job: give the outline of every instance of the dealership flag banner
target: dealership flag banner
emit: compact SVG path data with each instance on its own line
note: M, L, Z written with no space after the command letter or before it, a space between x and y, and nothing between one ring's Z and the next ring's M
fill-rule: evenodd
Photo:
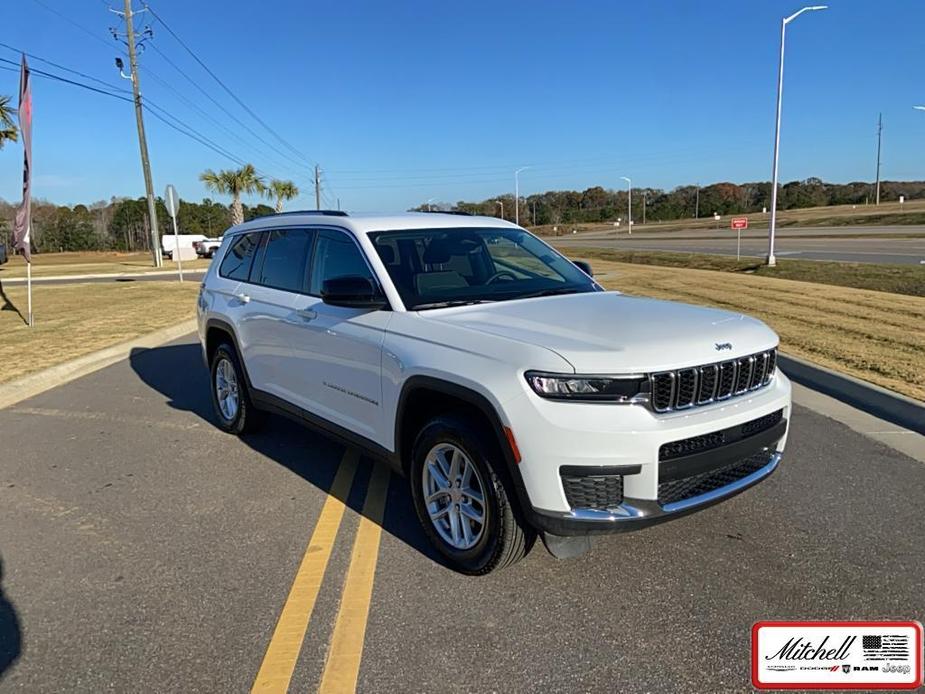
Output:
M14 249L21 251L27 263L28 301L28 325L33 325L32 308L31 275L31 184L32 152L31 148L32 140L32 104L30 78L30 74L25 55L22 55L19 100L19 120L24 150L23 195L22 204L15 216L13 231L13 241Z

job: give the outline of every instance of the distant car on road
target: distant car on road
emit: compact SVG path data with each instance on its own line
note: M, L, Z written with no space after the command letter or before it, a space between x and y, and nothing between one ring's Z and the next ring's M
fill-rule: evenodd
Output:
M193 247L200 258L212 258L221 245L222 239L220 238L215 238L211 239L207 238L201 241L197 241L193 242Z
M408 478L414 507L427 537L451 566L467 574L484 574L523 558L537 533L556 557L574 556L588 549L590 535L638 528L684 515L728 498L768 477L780 464L792 409L790 382L776 367L778 336L758 319L726 311L604 291L585 262L570 260L522 228L496 218L424 213L389 216L348 216L336 211L265 216L230 229L200 288L197 313L204 358L211 372L211 393L217 424L236 435L253 429L263 410L280 412L335 435L386 461Z

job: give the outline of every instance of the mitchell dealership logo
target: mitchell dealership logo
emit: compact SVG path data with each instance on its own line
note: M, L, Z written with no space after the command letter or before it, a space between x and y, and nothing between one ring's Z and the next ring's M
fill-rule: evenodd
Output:
M722 343L715 343L715 350L720 351L732 350L732 344L729 342Z
M850 654L850 648L857 639L855 635L846 637L838 647L825 648L829 641L829 636L825 636L817 647L809 640L805 640L801 637L789 639L775 654L763 656L765 660L800 660L839 661L847 659Z

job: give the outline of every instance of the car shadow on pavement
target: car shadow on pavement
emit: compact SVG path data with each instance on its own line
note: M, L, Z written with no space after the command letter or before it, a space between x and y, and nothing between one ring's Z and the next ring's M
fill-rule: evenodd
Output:
M209 375L203 363L200 345L196 344L171 344L150 349L133 349L129 358L131 367L142 381L168 398L168 404L173 408L195 414L213 426L215 422L210 395ZM344 450L344 444L281 416L270 415L261 431L241 437L242 441L258 453L283 466L326 493L331 493L331 486ZM441 557L435 552L421 529L413 505L409 488L404 477L392 474L381 528L438 564L447 566ZM362 515L371 465L386 463L369 459L362 455L352 491L340 500L357 513ZM318 455L307 456L306 450Z
M13 605L3 591L3 560L0 556L0 682L4 675L20 656L22 649L22 637L21 626L16 612Z

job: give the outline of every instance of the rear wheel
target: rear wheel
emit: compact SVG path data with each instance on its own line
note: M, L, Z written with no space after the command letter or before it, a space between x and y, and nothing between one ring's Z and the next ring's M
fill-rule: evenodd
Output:
M221 343L214 352L211 364L211 392L213 406L220 428L230 433L239 434L247 433L256 430L261 422L261 413L253 407L236 350L229 343Z
M470 575L481 575L514 563L526 555L532 541L532 532L520 519L511 501L512 496L499 473L503 464L496 446L492 444L493 434L477 422L463 416L447 415L431 420L418 435L412 454L410 482L416 510L425 533L435 547L454 569Z

